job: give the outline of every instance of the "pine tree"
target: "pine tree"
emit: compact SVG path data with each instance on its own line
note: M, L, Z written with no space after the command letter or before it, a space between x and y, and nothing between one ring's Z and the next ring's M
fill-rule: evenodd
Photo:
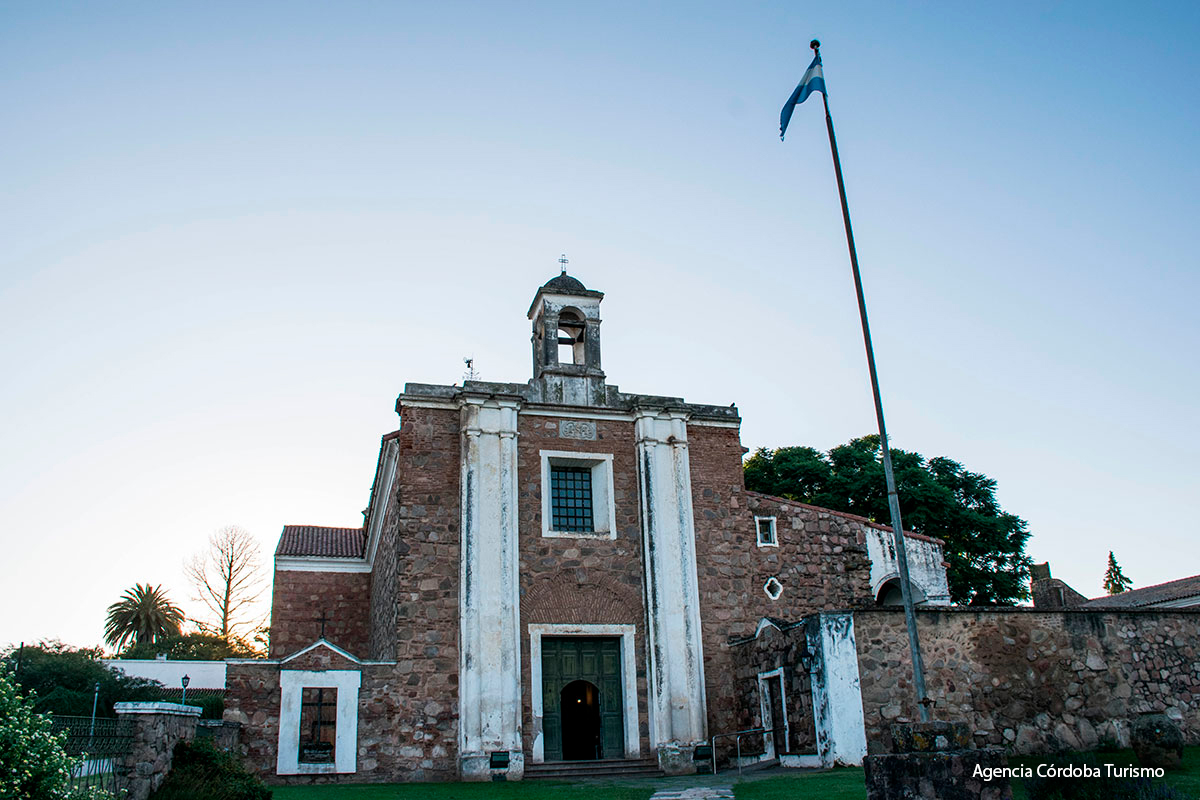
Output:
M1125 576L1117 562L1112 551L1110 551L1108 557L1108 566L1104 579L1103 586L1108 595L1114 595L1122 593L1132 586L1132 581Z

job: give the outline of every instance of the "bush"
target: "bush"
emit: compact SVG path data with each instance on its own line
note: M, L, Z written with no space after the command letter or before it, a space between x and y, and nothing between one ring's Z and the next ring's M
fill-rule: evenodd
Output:
M43 641L36 645L25 647L20 657L21 669L17 681L21 689L33 702L35 712L76 716L91 716L96 684L100 683L100 690L97 717L114 717L113 703L127 701L153 701L159 699L162 688L157 682L127 676L106 666L100 661L101 651L97 648L76 649L56 641ZM17 651L10 648L2 657L11 670L16 667Z
M166 779L151 796L150 800L271 800L272 793L260 779L249 773L233 755L218 749L207 739L190 742L179 742L174 749L172 768Z
M1096 777L1033 777L1023 779L1028 800L1192 800L1191 796L1161 783L1155 784L1148 778L1107 777L1103 762L1090 752L1057 757L1044 762L1055 767L1076 766L1095 771Z
M0 665L0 800L88 800L109 796L96 790L75 789L70 784L70 772L75 763L64 751L61 739L53 734L49 717L35 712L31 701L19 693L5 666Z

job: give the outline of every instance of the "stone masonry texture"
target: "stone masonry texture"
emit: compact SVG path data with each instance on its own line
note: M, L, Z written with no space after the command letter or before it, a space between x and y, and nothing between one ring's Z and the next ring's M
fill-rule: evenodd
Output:
M918 612L918 627L934 718L968 723L977 746L998 746L1020 755L1093 748L1107 741L1128 747L1131 723L1144 713L1163 713L1178 723L1189 745L1200 742L1200 612L1177 609L1112 612L1073 610L1048 611L1004 608L974 610L965 608ZM904 618L900 610L874 609L855 612L854 621L869 752L886 752L890 724L916 718Z
M276 571L272 594L272 619L269 654L271 658L285 657L310 644L321 635L321 616L326 615L325 640L359 657L366 655L370 590L370 575L366 573L347 573Z
M750 638L764 616L793 622L815 611L861 607L870 604L869 565L862 528L867 522L849 516L745 490L742 472L742 448L737 430L729 427L688 427L704 652L704 663L710 735L742 730L738 698L745 693L745 676L740 681L731 641ZM754 516L776 516L777 547L758 547ZM784 586L778 600L771 600L762 587L773 576ZM757 716L757 701L750 712ZM798 720L797 731L806 725Z
M524 752L531 753L535 732L531 708L532 692L541 692L541 687L531 687L529 624L635 624L635 660L637 671L640 753L647 754L649 749L646 692L642 554L634 424L628 421L597 421L594 441L559 437L560 418L524 415L520 418L518 453L522 675ZM616 538L542 537L541 450L613 454L613 479Z

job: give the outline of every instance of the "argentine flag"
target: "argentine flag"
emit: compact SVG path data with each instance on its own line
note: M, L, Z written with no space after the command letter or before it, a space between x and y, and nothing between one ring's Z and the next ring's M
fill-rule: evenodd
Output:
M795 106L805 101L813 91L819 91L824 95L826 91L822 71L820 56L819 53L811 63L798 85L782 109L780 121L780 133L782 142Z

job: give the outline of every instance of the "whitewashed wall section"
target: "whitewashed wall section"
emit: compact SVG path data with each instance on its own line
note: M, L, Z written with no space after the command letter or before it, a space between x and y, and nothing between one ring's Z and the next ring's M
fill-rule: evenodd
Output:
M932 606L950 606L950 596L942 546L934 541L909 536L905 538L910 581L925 598L925 604ZM898 572L894 534L889 530L865 527L866 543L871 564L870 578L873 595L877 598L886 581L898 578Z

